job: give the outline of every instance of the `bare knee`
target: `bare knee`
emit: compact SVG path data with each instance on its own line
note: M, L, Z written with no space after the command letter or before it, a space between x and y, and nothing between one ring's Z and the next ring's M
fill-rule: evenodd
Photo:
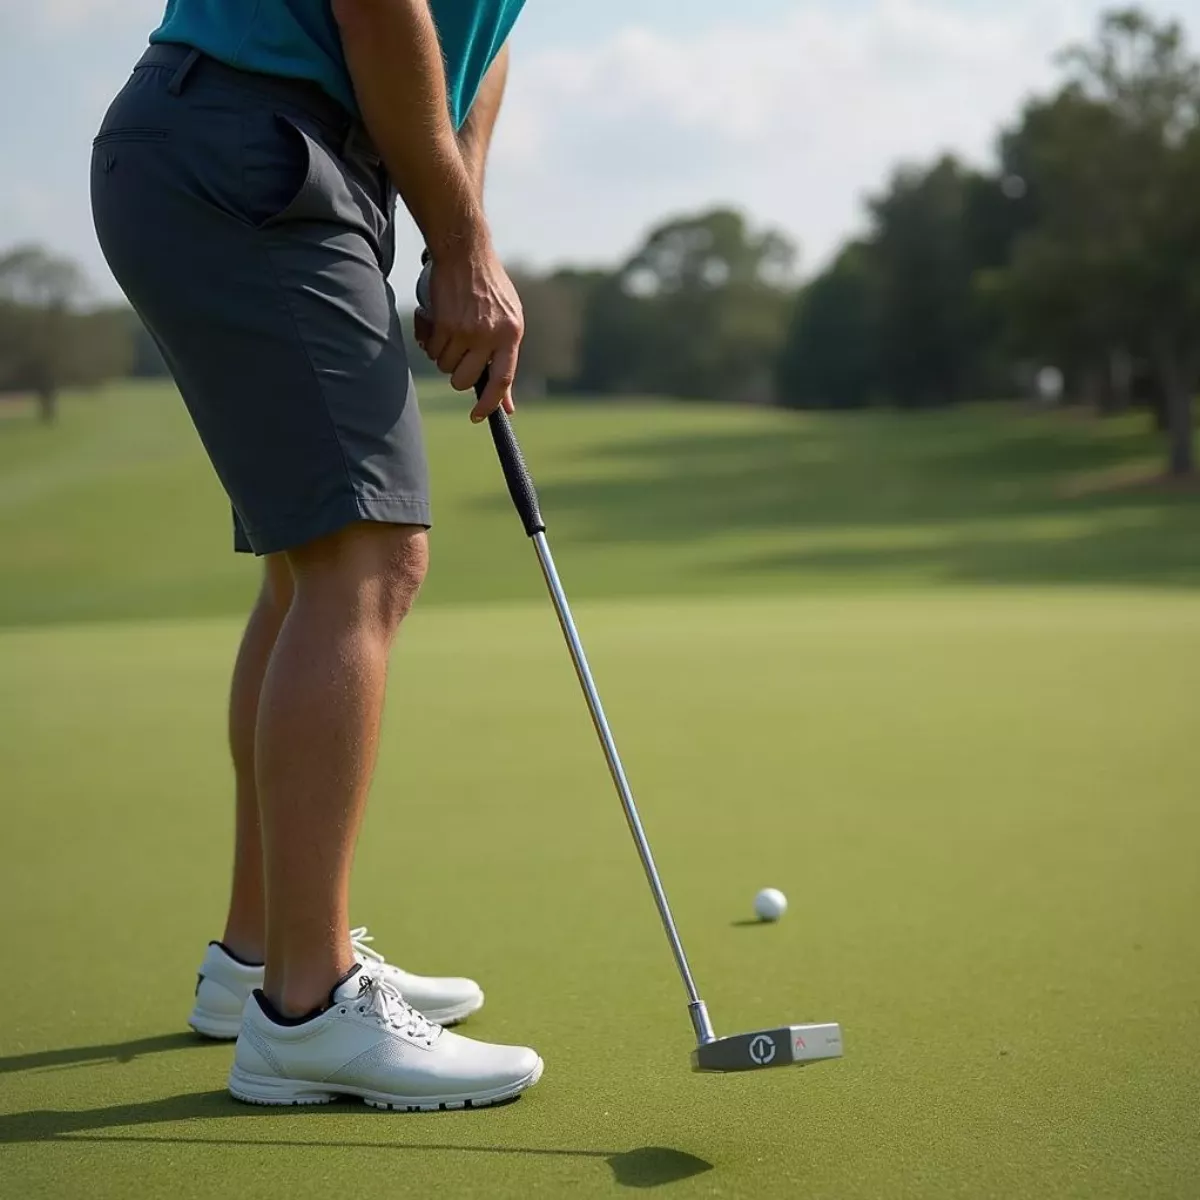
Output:
M288 553L298 599L333 604L341 619L386 638L392 637L416 600L428 567L428 537L423 527L361 523Z
M390 534L384 538L379 573L365 589L364 599L368 617L373 619L387 632L394 633L415 602L428 570L429 553L427 532L420 527L391 527Z

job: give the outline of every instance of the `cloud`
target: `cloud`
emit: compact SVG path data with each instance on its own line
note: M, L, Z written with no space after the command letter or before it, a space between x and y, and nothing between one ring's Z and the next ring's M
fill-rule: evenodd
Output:
M822 260L859 219L863 194L881 187L894 163L951 149L977 161L987 157L999 125L1013 117L1024 95L1054 83L1053 54L1065 43L1090 34L1101 4L1080 0L1010 0L1005 4L966 5L962 0L882 0L868 5L809 4L753 26L734 18L700 31L661 33L630 26L597 43L523 55L516 40L510 97L498 138L494 202L503 232L526 258L547 259L587 245L595 256L625 250L662 206L693 207L717 200L731 201L789 230L806 245L806 261Z
M862 196L880 188L898 160L925 160L948 148L977 161L987 158L998 125L1012 119L1023 96L1054 84L1053 55L1064 43L1088 36L1107 0L777 0L724 6L704 0L659 0L645 20L625 18L604 35L584 34L582 9L557 8L551 41L536 29L537 6L529 4L527 43L518 25L510 87L489 178L489 214L502 254L539 266L562 261L612 262L632 249L648 226L665 214L727 201L791 234L802 245L805 269L815 269L862 221ZM92 234L87 197L87 145L106 104L162 12L165 0L0 0L0 94L14 111L38 94L27 118L0 128L0 148L32 190L17 195L11 178L0 182L0 241L35 235L84 259L99 281L106 273ZM1200 14L1200 0L1149 0L1159 15ZM401 222L400 272L417 259L420 237ZM603 24L589 7L588 30ZM669 16L692 13L691 23Z

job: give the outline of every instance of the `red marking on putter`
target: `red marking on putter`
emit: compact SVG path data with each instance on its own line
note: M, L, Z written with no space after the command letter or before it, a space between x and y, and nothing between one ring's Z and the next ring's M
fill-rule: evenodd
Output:
M806 1049L806 1045L802 1036L796 1034L794 1046L794 1049L798 1050L802 1050Z

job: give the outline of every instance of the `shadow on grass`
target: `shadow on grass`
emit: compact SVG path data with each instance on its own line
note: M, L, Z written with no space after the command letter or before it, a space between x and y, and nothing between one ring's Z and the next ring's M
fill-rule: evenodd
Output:
M193 1034L180 1032L97 1046L64 1048L0 1057L0 1074L28 1070L39 1070L79 1066L106 1061L129 1063L140 1057L168 1051L190 1049L205 1045L219 1045L220 1043L206 1041Z
M1160 512L1134 522L1122 522L1044 537L1003 538L967 529L935 546L845 546L753 555L729 563L729 568L782 574L797 573L837 574L914 573L953 584L1020 585L1114 585L1192 588L1200 585L1200 512L1195 514Z
M732 531L745 539L747 554L724 564L730 570L871 574L915 566L943 580L993 584L1122 583L1173 586L1200 585L1200 492L1185 489L1101 486L1104 478L1152 473L1162 453L1158 440L1133 418L1103 423L1069 416L1029 416L1001 407L931 414L838 416L799 414L757 427L707 429L605 442L579 454L580 471L561 470L540 488L545 513L569 524L568 536L591 543L689 543ZM777 551L778 533L855 530L870 531L869 543L784 554ZM773 535L773 556L754 554L755 534Z
M422 1119L441 1119L445 1114L406 1114L372 1113L354 1101L356 1111L380 1122L380 1141L348 1141L342 1136L302 1138L271 1138L270 1123L297 1116L294 1108L258 1109L238 1104L225 1091L215 1091L89 1110L39 1110L0 1116L0 1144L92 1142L96 1143L181 1144L254 1147L323 1148L328 1146L395 1153L426 1152L473 1156L510 1155L553 1158L558 1157L604 1160L619 1185L635 1188L651 1188L690 1178L713 1169L711 1162L668 1147L641 1147L627 1151L509 1146L474 1146L443 1142L397 1142L397 1135ZM200 1122L234 1118L263 1136L228 1137L227 1126L207 1137L199 1133L154 1135L105 1131L167 1123ZM328 1105L304 1110L304 1120L318 1122L332 1114L346 1114L348 1105ZM454 1114L457 1121L484 1119L485 1110Z

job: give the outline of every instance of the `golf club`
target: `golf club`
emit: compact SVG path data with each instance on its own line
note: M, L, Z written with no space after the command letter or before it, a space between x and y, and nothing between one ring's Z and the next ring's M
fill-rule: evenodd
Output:
M525 531L532 541L630 829L688 997L688 1008L698 1045L691 1055L693 1071L726 1073L805 1064L842 1056L841 1029L837 1023L793 1025L720 1037L716 1035L705 1004L699 994L605 713L549 546L536 490L507 414L499 408L489 416L489 426L509 492ZM487 381L486 373L476 386L480 396Z

